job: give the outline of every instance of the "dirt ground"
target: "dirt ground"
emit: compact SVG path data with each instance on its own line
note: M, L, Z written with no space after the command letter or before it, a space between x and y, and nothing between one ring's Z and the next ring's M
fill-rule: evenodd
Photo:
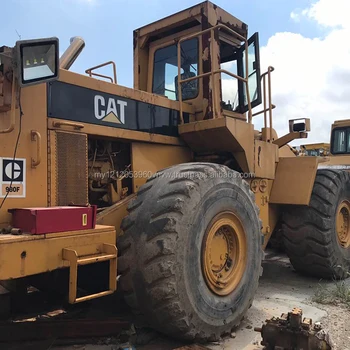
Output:
M350 323L349 316L350 318L349 308L339 306L335 306L323 305L322 308L327 312L327 316L320 321L325 325L332 337L335 343L335 349L342 350L350 350Z
M313 278L301 276L293 270L287 257L283 255L277 255L273 252L269 252L264 263L264 272L262 276L257 294L252 307L248 312L246 320L236 332L236 338L223 340L220 345L210 347L217 350L222 349L239 350L243 349L246 345L253 343L260 342L260 334L254 332L250 327L260 326L264 320L273 316L280 316L281 313L290 311L294 307L300 307L303 311L303 317L312 318L313 322L320 321L323 328L329 332L334 343L334 350L350 350L350 309L341 305L325 305L314 302L312 300L317 290L330 289L334 288L334 282L323 281ZM346 283L350 286L350 278Z
M264 272L260 282L259 288L252 307L248 312L245 320L232 336L217 343L207 344L208 347L214 350L241 350L249 344L259 344L261 339L260 334L255 332L254 328L262 325L265 320L274 316L278 316L289 311L294 307L302 308L304 317L312 318L313 322L320 321L324 329L328 330L335 345L334 350L350 350L350 308L340 305L322 305L312 301L317 290L333 288L335 283L327 281L321 281L317 279L304 277L296 273L291 266L287 257L269 251L266 255L264 263ZM145 345L134 345L136 350L170 350L183 344L158 336L153 336L144 339ZM52 346L51 349L70 350L117 350L121 348L112 339L103 344L92 344L64 346ZM346 283L350 286L350 278Z

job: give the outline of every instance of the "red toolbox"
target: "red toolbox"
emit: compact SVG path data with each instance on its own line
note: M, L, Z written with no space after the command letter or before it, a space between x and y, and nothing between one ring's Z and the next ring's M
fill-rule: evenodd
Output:
M30 208L10 209L9 212L12 213L12 227L21 229L23 233L40 234L70 231L82 230L95 228L96 218L96 206L89 206L85 207L75 206L64 206L60 207L52 207Z

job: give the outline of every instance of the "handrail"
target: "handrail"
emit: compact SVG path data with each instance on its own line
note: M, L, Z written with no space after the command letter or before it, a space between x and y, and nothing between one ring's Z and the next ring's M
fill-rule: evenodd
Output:
M38 131L34 130L32 130L31 133L31 140L37 142L37 150L36 161L33 157L31 160L31 166L34 168L38 166L41 162L41 135Z
M268 109L264 109L259 111L259 112L254 113L252 116L254 117L259 115L263 113L264 112L269 111L269 107ZM272 109L275 109L276 107L273 103L272 105Z
M272 142L272 110L276 108L276 107L272 102L272 93L271 74L274 70L274 67L270 66L269 66L267 71L260 76L261 81L262 79L263 85L263 109L253 114L253 117L260 115L260 114L264 113L264 126L267 130L267 111L269 114L269 127L268 125L269 133L269 142ZM267 105L266 82L266 78L267 76L268 84L268 107Z
M53 127L57 127L58 128L62 126L67 126L72 127L77 130L82 129L84 128L84 124L80 123L71 122L65 121L55 121L52 123Z
M249 78L248 69L248 40L244 37L235 31L225 25L221 24L217 24L217 25L199 32L185 36L178 40L177 44L178 76L178 88L179 94L180 114L180 118L182 125L184 122L183 116L182 99L182 92L181 85L182 83L197 79L199 80L211 74L213 81L215 74L222 73L230 75L230 76L242 81L245 83L248 108L248 122L252 124L252 112L249 88L248 83L248 76ZM211 35L210 46L210 51L211 67L213 67L213 59L214 31L217 29L224 29L229 32L242 41L244 41L246 53L245 58L245 67L246 65L245 74L245 78L241 77L223 69L213 70L209 72L200 74L196 76L187 79L181 80L181 43L186 40L197 37L201 36L209 31ZM216 106L215 84L213 82L212 87L212 100L214 119L217 114L215 110Z
M116 65L113 61L109 61L107 62L106 62L96 66L90 68L85 71L86 74L89 74L90 77L94 76L98 76L103 78L110 79L113 84L113 81L116 85L117 84L117 80ZM111 77L103 75L96 73L92 73L92 71L103 67L108 65L112 65L113 69L113 75L114 79L111 78Z
M269 66L268 69L268 94L269 112L269 142L272 143L272 96L271 77L271 73L274 69L274 68Z
M266 129L267 123L267 114L266 116L267 109L266 92L266 73L264 73L264 75L263 73L261 77L263 80L263 86L264 92L263 90L264 96L264 126Z
M108 76L96 73L91 73L90 77L93 76L101 77L107 79L111 81L111 83L114 83L113 78Z
M182 83L187 82L198 79L200 77L204 77L212 74L212 73L216 74L218 73L222 73L230 75L232 77L236 78L244 82L248 81L246 79L236 75L237 74L235 74L223 69L219 69L212 72L204 73L199 76L196 76L184 79L185 80L181 80Z
M272 143L272 108L272 93L271 78L271 74L274 70L274 68L270 66L269 65L267 72L265 72L262 76L264 80L265 80L267 75L268 85L268 103L269 121L269 142ZM266 83L265 81L264 87L264 93L265 105L266 103ZM266 114L266 110L264 114L264 118L265 128L267 127L266 121L267 122ZM266 105L265 108L267 109Z

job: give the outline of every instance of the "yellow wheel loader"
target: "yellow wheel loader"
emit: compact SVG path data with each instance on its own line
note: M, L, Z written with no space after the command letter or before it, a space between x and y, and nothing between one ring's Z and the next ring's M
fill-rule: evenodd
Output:
M329 150L330 146L329 143L315 143L313 144L309 144L301 145L300 148L298 155L303 156L326 156L329 154Z
M349 215L350 185L348 172L329 169L318 170L318 157L297 157L288 144L291 140L307 137L311 122L306 119L289 121L289 132L279 138L273 128L272 78L274 67L260 73L258 32L249 37L247 25L211 2L207 1L134 31L134 87L129 88L118 85L116 65L111 61L86 69L87 76L68 70L85 45L81 37L74 38L62 57L58 58L58 38L17 42L15 48L1 47L0 132L1 196L0 223L4 233L0 237L0 281L10 290L19 285L56 288L65 286L70 304L113 293L116 289L117 271L120 278L118 284L131 308L150 326L173 337L201 340L217 339L238 325L252 304L262 270L263 252L273 232L282 226L292 264L299 271L325 278L346 278L350 265L350 236ZM230 79L233 83L227 99L223 97L223 79ZM83 286L84 278L79 278L81 267L86 268L89 283ZM264 128L254 130L255 118L264 118ZM89 225L90 213L96 211L96 224ZM100 72L108 66L111 70L111 77ZM32 215L37 226L29 233ZM63 272L63 279L55 278Z

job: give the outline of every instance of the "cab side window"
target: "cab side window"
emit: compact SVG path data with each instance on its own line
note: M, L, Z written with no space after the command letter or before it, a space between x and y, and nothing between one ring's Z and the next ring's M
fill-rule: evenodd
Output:
M153 93L165 96L173 100L179 100L178 85L178 68L177 64L178 60L177 53L177 45L175 44L156 50L154 57L153 84L152 91ZM194 38L183 42L181 45L181 80L189 79L198 75L198 39ZM198 96L198 79L194 79L181 84L182 96L183 101L195 98Z

